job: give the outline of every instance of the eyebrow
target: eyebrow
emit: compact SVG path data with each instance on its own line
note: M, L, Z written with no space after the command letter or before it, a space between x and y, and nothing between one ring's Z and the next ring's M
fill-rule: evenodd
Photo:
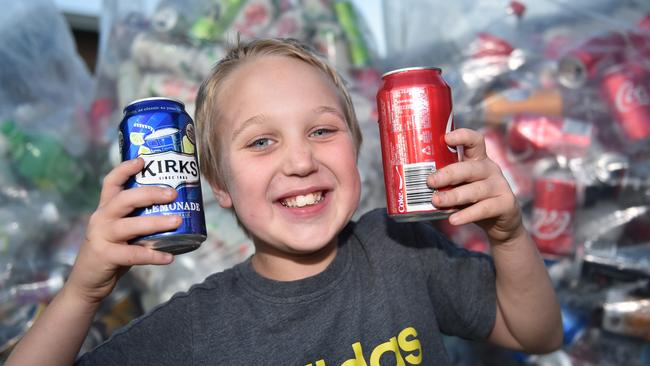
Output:
M316 108L315 107L314 112L317 114L321 114L330 113L334 114L340 118L344 121L346 120L343 114L336 108L329 106L321 106Z
M241 126L234 131L232 137L233 140L247 128L252 125L261 123L265 120L265 116L261 114L249 118L245 121L243 122Z
M259 124L263 122L267 118L262 114L251 117L244 121L240 127L233 131L232 138L233 140L247 128L252 125ZM316 114L325 114L330 113L335 115L340 118L344 121L346 120L343 114L337 109L333 107L329 106L319 106L312 111Z

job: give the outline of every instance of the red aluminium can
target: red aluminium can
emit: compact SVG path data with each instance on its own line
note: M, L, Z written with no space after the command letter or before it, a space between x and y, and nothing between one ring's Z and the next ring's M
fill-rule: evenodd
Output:
M575 213L578 197L576 182L568 172L557 172L552 174L538 178L535 183L534 194L533 213L531 235L542 253L554 255L570 255L573 250L573 230Z
M602 78L601 90L608 103L613 116L620 125L623 131L628 138L633 141L642 140L650 136L650 94L649 96L650 73L642 65L634 63L628 63L619 65L609 69Z
M559 61L558 68L558 78L561 84L568 88L576 89L584 86L587 81L592 80L606 67L618 64L624 60L625 52L626 38L621 34L614 32L592 38L579 46L573 49Z
M515 159L519 161L527 161L537 158L545 152L549 152L557 155L576 158L585 156L593 141L594 129L592 124L567 117L559 117L531 114L520 114L514 116L508 127L507 144L510 148Z
M511 189L517 198L523 203L527 202L532 198L533 181L530 175L523 168L521 164L511 160L507 149L508 145L501 133L493 128L487 127L482 130L484 137L487 156L499 166Z
M427 177L438 169L460 160L461 152L455 147L448 146L444 140L445 134L454 129L453 120L451 90L442 77L440 68L416 67L391 71L382 76L382 84L377 94L377 102L379 114L379 125L388 215L399 221L415 221L447 218L455 209L440 210L434 207L431 200L433 192L426 184Z

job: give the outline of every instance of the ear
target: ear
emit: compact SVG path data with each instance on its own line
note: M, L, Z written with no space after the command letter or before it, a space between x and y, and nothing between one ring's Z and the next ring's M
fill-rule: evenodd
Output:
M231 197L229 193L228 192L217 185L213 184L211 187L212 191L216 198L220 206L224 208L230 208L233 206Z

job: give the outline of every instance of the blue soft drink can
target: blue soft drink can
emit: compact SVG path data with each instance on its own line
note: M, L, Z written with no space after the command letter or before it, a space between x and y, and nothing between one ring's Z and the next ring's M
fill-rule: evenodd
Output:
M182 224L175 230L135 238L129 243L146 246L174 254L180 254L197 249L207 236L200 181L200 175L196 149L196 140L193 121L185 111L184 106L181 102L167 98L147 98L134 101L124 108L124 115L119 127L119 139L122 161L141 157L145 162L144 168L137 174L129 179L125 185L126 189L145 186L173 187L178 193L176 201L166 204L156 204L149 207L138 208L132 212L130 216L146 216L177 215L183 218Z

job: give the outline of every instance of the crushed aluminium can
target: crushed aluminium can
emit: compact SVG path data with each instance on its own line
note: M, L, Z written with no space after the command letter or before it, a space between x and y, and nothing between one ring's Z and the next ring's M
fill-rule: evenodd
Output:
M518 161L525 161L540 157L545 151L558 155L573 158L584 157L594 141L594 129L592 124L579 120L567 117L560 117L532 114L521 114L514 116L508 127L507 138L507 145Z
M625 56L625 50L626 40L623 34L615 33L608 33L590 39L563 56L558 65L558 81L567 88L576 89L584 87L587 82L596 78L606 67L618 64L622 62Z
M461 147L448 146L444 140L445 134L454 128L452 107L451 90L442 77L440 68L416 67L391 71L382 76L382 84L377 95L380 137L388 214L397 221L416 221L446 218L457 209L437 209L432 203L433 190L427 186L426 181L430 174L448 165L459 161L462 154Z
M145 162L143 169L127 181L125 189L147 186L173 187L178 193L176 200L167 204L156 204L134 210L130 216L148 216L177 215L182 218L182 224L175 230L135 238L129 243L146 246L174 254L181 254L198 248L207 236L201 190L199 168L195 145L195 133L193 121L185 111L183 103L167 98L148 98L135 101L124 108L124 116L119 127L119 136L121 156L123 161L141 157Z

